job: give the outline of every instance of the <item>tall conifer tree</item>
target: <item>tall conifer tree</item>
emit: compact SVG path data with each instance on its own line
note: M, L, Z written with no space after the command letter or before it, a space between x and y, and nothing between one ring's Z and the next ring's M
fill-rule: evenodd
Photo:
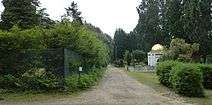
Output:
M36 13L36 10L39 5L39 1L37 0L3 0L2 3L5 8L1 16L2 21L1 24L3 29L9 29L14 26L13 25L17 24L22 28L29 28L35 25L39 24L38 19L38 17Z

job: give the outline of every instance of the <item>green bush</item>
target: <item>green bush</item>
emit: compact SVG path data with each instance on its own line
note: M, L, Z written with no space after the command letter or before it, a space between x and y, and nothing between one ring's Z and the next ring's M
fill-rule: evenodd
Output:
M86 74L81 74L79 79L79 75L75 74L76 75L72 75L65 79L65 85L68 89L70 91L82 90L85 89L90 88L90 87L95 85L102 77L104 73L104 70L98 69L94 69L96 70L93 70Z
M22 84L21 89L28 90L43 90L47 91L59 89L60 85L59 83L60 83L58 78L56 76L49 72L44 72L46 73L38 74L24 75L21 79Z
M175 89L175 92L185 96L194 97L200 97L204 96L204 92L202 84L202 74L198 67L191 64L179 64L175 66L171 72L172 75L171 80L170 78L174 91Z
M11 89L16 88L20 86L19 81L20 80L15 77L11 75L3 75L5 76L1 76L0 79L0 88L5 89Z
M39 74L34 72L32 73L26 73L22 76L18 78L11 75L5 75L1 77L0 78L0 88L5 89L23 90L29 90L40 91L44 90L46 91L58 89L62 85L58 84L60 83L58 78L55 77L52 73L48 72L49 73L45 72Z
M180 62L172 61L163 61L165 62L161 62L157 65L156 69L156 73L159 79L160 83L168 87L172 87L171 84L170 80L169 79L171 75L170 74L170 73L172 69L172 67L173 67L179 63Z
M198 65L198 66L201 71L203 75L203 86L207 89L212 89L212 65Z
M78 80L78 75L72 75L66 78L65 79L65 85L68 90L73 92L74 91L78 90L78 84L79 78Z

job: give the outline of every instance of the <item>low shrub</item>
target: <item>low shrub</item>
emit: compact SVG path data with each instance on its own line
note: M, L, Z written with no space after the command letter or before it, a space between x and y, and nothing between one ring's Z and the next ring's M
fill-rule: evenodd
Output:
M44 72L40 74L36 73L38 72L34 72L32 73L26 73L20 77L18 78L11 75L5 75L1 77L0 78L0 88L4 89L21 90L26 90L41 91L43 90L48 91L57 89L61 86L58 78L56 78L56 76L49 72Z
M212 89L212 65L198 65L198 66L201 71L203 75L203 84L204 88L208 89Z
M45 73L38 75L35 74L31 75L25 75L21 78L22 82L22 86L21 88L25 90L34 90L36 91L43 90L47 91L59 89L60 85L59 83L60 83L58 78L56 76L49 72L45 72Z
M65 85L67 89L68 90L73 92L74 91L78 90L78 84L79 78L78 80L78 75L72 75L68 77L65 79Z
M19 80L15 77L11 75L2 75L4 76L0 76L0 88L4 89L8 89L17 88L19 85Z
M179 63L180 62L172 61L163 61L165 62L160 62L156 68L156 73L158 76L160 83L164 85L164 86L171 87L171 83L169 79L171 75L170 74L170 73L172 69L172 67L173 67Z
M95 85L102 77L104 73L104 70L98 69L94 69L96 70L93 70L86 74L81 74L79 79L79 75L75 74L76 75L72 75L65 79L65 85L69 91L83 90L84 89L90 88L90 87Z
M175 91L175 92L185 96L194 97L200 97L204 96L204 92L202 84L202 74L198 67L191 64L179 64L175 66L174 66L172 71L171 72L172 75L170 80L172 84L173 88Z

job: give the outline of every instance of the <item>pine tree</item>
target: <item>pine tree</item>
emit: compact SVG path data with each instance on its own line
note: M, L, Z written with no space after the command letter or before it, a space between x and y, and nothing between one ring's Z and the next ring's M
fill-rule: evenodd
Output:
M182 25L182 21L181 23L180 19L182 15L182 3L181 5L182 0L168 0L167 3L166 7L167 6L166 18L167 20L167 28L169 33L167 34L170 36L170 40L174 35L174 37L179 38L183 38L184 34L183 28Z
M72 21L80 22L78 23L83 24L82 17L81 18L81 13L78 9L78 7L77 3L76 3L73 1L70 6L71 7L65 8L67 13L66 15L69 17L70 17L74 20Z
M143 52L148 52L155 43L162 43L163 39L161 32L160 17L159 13L160 13L159 3L158 0L143 0L137 9L139 14L139 20L138 24L135 29L135 33L139 36L139 46L138 44L139 49L145 51Z
M43 8L37 11L39 25L45 28L50 28L54 23L55 25L55 22L49 18L49 14L47 13L46 12L46 8Z
M206 62L206 56L210 54L212 54L212 39L211 35L212 29L212 1L210 0L202 0L200 3L200 7L201 15L200 14L201 21L200 19L201 26L200 24L201 30L201 34L199 42L200 46L200 53L204 59L204 62Z
M126 51L128 48L128 37L126 32L122 29L117 29L115 33L114 40L114 56L116 57L113 57L117 60L122 59L123 60L124 59L124 55Z
M14 26L13 25L17 24L20 28L29 28L35 25L39 24L38 19L38 17L36 13L36 10L39 5L39 1L37 0L3 0L2 3L5 8L1 16L2 21L1 26L2 29L9 29Z

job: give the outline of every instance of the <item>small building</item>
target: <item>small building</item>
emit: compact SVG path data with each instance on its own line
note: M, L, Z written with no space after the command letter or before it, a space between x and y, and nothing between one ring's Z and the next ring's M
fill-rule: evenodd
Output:
M163 50L164 52L164 47L162 45L158 44L157 44L153 46L151 50L148 54L148 66L155 67L157 65L158 61L163 54L164 53Z

